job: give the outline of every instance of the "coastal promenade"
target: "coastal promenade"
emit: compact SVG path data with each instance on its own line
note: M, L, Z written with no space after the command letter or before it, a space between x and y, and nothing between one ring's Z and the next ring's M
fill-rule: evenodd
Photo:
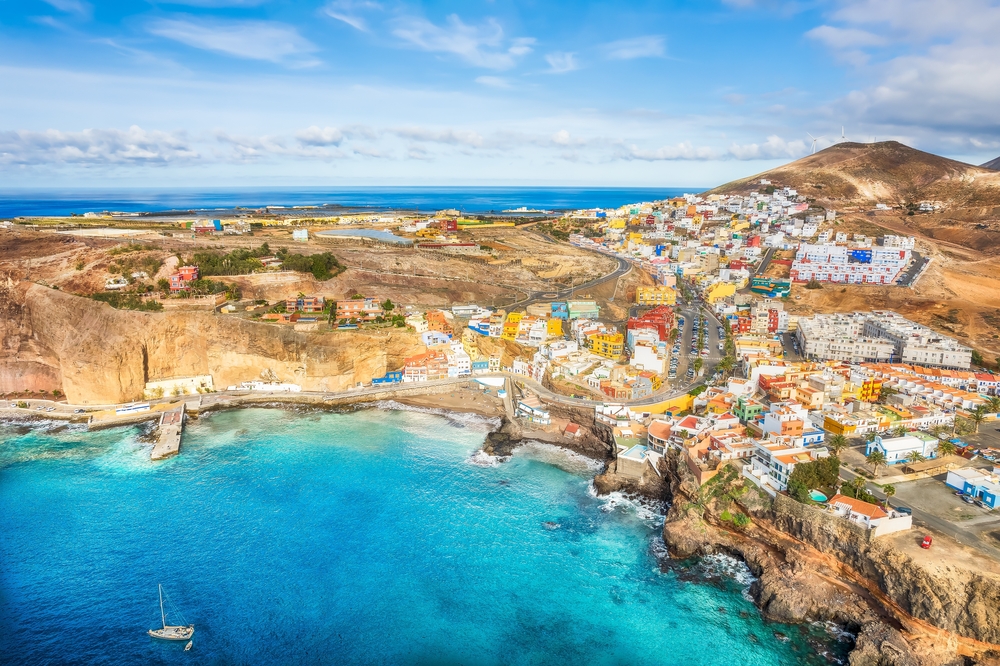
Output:
M324 391L279 392L242 390L213 392L187 398L200 398L198 407L189 406L188 410L205 411L256 403L279 402L293 404L333 405L392 399L396 397L441 392L474 382L479 378L506 378L536 393L545 402L571 407L595 409L609 401L572 397L553 392L527 376L502 372L421 382L368 387L336 392ZM159 419L161 414L177 405L178 398L169 397L150 400L150 410L115 418L112 414L118 405L79 405L38 399L7 401L0 401L0 416L17 417L56 418L91 423L96 412L103 416L92 424L101 427L110 427ZM633 401L610 401L616 404L640 409L651 408L686 394L686 388L681 388ZM17 402L25 402L28 408L17 408Z

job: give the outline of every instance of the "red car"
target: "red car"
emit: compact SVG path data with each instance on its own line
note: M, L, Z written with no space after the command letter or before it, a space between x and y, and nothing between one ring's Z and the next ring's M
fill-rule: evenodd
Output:
M926 549L930 549L932 542L932 538L930 535L926 535L923 539L922 543L920 544L922 548Z

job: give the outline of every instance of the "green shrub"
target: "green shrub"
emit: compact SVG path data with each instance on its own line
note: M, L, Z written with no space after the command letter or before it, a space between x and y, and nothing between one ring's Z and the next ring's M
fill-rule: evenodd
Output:
M163 309L162 304L155 300L147 300L143 299L141 294L134 292L108 291L110 292L100 292L92 295L91 299L106 303L115 309L145 311L159 311Z

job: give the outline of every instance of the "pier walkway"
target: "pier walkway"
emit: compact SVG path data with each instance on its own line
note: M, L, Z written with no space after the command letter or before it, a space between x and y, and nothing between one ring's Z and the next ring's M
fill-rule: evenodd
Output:
M179 406L174 409L162 412L160 417L157 441L153 448L151 455L151 460L161 460L179 453L183 428L185 411L185 403L181 402Z

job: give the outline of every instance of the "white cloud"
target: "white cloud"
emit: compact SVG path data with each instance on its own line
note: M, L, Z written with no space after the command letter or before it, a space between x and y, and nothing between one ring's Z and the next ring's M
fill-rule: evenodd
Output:
M665 38L660 35L649 35L615 41L603 46L607 58L615 60L627 60L639 58L663 56L665 51Z
M446 129L441 130L418 127L404 127L391 130L392 133L400 137L416 141L439 143L453 145L462 145L475 148L482 147L484 143L483 137L475 131Z
M43 0L49 5L60 11L86 18L90 16L93 8L89 3L82 0Z
M576 54L569 52L554 52L546 55L545 58L550 67L548 73L558 74L570 72L579 69L579 64L576 58Z
M340 130L330 127L320 128L314 125L296 134L296 138L301 144L311 146L323 146L338 145L344 140L344 135Z
M870 78L870 84L853 91L836 103L836 112L868 125L872 134L921 135L940 143L943 132L976 135L981 141L1000 136L1000 127L996 120L996 109L1000 107L1000 43L995 36L1000 33L1000 3L988 0L838 0L828 17L840 26L823 25L805 34L829 46L840 59L863 68L858 72Z
M802 156L807 152L805 142L801 140L787 141L776 135L772 135L762 144L753 143L747 144L739 144L733 143L728 150L728 154L738 160L797 158Z
M326 5L322 11L328 16L344 23L360 31L367 32L371 31L362 13L369 10L378 10L382 8L380 4L369 0L334 0Z
M484 75L486 76L480 76L475 79L475 82L485 86L503 89L509 89L513 87L508 80L501 77Z
M684 142L671 146L666 146L653 150L641 149L634 145L628 146L619 156L624 159L632 160L655 161L698 160L715 160L721 157L720 153L715 149L705 146L697 147L688 142Z
M308 66L318 64L317 60L306 55L317 50L316 46L300 35L295 28L283 23L264 21L233 21L205 20L192 17L174 19L156 19L146 27L150 33L180 42L189 46L242 58L267 61L296 66Z
M839 28L827 25L822 25L807 32L806 36L821 42L832 48L839 49L864 47L881 46L886 43L885 38L865 30L853 28Z
M77 132L67 132L51 129L42 132L25 130L0 132L0 164L19 164L24 165L47 164L161 164L199 159L199 155L192 147L184 134L144 130L136 125L125 131L114 129L89 129Z
M504 32L499 23L492 17L479 26L464 23L457 14L452 14L446 18L446 26L438 26L424 18L408 17L398 19L393 34L410 45L429 52L446 53L456 55L472 65L489 69L504 70L514 67L518 58L530 52L534 38L515 38L509 47L504 48Z

